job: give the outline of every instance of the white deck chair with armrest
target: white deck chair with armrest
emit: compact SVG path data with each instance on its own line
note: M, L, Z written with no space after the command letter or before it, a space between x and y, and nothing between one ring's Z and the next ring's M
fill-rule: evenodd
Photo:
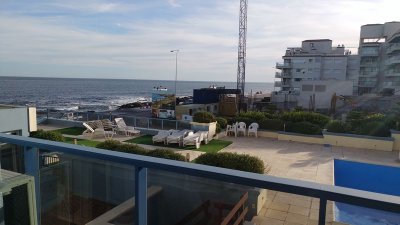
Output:
M184 138L182 143L184 147L188 145L195 145L197 150L199 148L200 148L201 143L203 140L205 144L208 144L208 132L206 131L199 131L195 133Z
M96 133L103 133L103 127L102 122L98 120L96 120L92 121L84 122L83 125L86 129L82 134L83 135L87 135L87 134L91 135L91 139L92 138L94 137Z
M254 134L254 135L257 139L258 135L257 133L258 131L259 125L257 123L253 123L248 127L248 131L247 133L249 137L251 133Z
M113 135L116 134L116 131L113 126L112 122L108 119L105 119L101 120L101 121L103 128L103 133L106 139L112 139Z

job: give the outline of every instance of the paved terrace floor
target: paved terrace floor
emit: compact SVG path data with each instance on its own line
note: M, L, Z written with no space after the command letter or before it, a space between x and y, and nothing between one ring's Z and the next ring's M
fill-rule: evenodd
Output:
M233 141L233 144L222 150L224 152L232 152L250 154L258 157L271 166L270 175L303 180L333 185L333 159L343 159L387 165L396 166L400 166L398 159L399 153L339 147L324 147L323 145L311 144L283 141L267 138L241 137L223 137L222 139ZM268 191L267 200L259 215L253 218L253 222L258 225L297 225L318 224L318 216L319 200L314 198L273 191ZM327 209L327 224L341 224L332 221L333 216L332 203L328 202Z

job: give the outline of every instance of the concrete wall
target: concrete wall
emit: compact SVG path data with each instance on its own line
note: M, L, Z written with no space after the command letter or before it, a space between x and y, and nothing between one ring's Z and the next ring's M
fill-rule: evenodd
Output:
M263 137L276 139L282 141L291 141L303 143L316 144L328 144L334 146L346 147L366 149L374 150L387 151L400 151L400 131L396 131L392 130L392 137L377 137L360 135L325 132L321 136L315 135L306 135L294 133L286 132L269 131L263 130L258 130L258 136Z
M11 107L2 107L0 110L0 132L19 131L21 131L21 135L24 136L29 136L30 121L29 120L30 115L29 112L35 110L36 112L35 108L30 109L29 111L27 107L15 107L9 106ZM32 126L32 130L36 127ZM35 120L36 122L36 117Z
M349 147L367 149L376 150L389 151L393 151L394 140L393 138L364 136L363 135L343 134L327 132L324 132L324 143L334 146Z
M278 135L278 140L283 141L291 141L304 143L317 144L322 144L324 143L324 139L323 136L310 135L306 135L291 133L283 132L279 132Z
M391 130L391 137L394 138L393 149L393 150L400 151L400 131Z

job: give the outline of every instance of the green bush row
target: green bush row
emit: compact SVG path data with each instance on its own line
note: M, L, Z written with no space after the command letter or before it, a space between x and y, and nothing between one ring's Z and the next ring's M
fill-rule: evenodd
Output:
M212 113L208 112L198 112L194 114L193 119L194 122L203 123L211 123L216 121L216 117Z
M222 152L224 153L207 153L203 154L196 159L195 162L201 164L219 167L238 170L243 171L263 174L265 169L264 162L260 159L256 157L242 154L232 153Z
M30 133L30 137L41 139L49 140L51 141L64 142L65 140L61 133L53 131L45 131L41 129L38 130Z
M185 157L171 150L163 149L148 150L137 145L124 143L114 140L107 140L97 145L96 148L129 153L148 156L167 159L175 160L180 161L185 161Z

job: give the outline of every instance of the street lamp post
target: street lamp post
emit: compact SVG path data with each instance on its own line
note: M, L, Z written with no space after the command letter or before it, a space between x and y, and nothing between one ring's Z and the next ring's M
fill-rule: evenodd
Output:
M176 98L177 92L177 84L178 70L178 66L177 62L178 58L179 49L175 49L177 50L172 50L169 52L175 53L176 59L176 63L175 78L175 86L174 84L175 93L174 91L175 97L175 112L176 110L176 102L177 96Z

